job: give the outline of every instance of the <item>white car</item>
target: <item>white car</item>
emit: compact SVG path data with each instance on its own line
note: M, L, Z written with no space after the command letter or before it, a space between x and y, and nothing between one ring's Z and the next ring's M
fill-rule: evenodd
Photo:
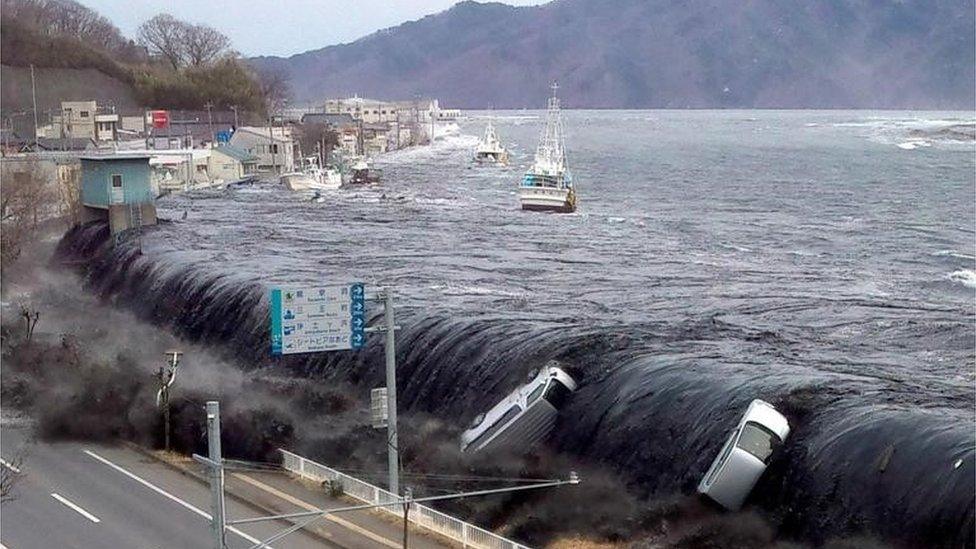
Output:
M558 411L578 385L565 371L558 367L556 361L549 361L531 381L515 390L488 411L476 417L470 428L461 435L461 452L473 452L510 445L521 445L525 450L548 435L555 423Z
M707 496L725 508L732 511L740 509L743 503L765 470L774 451L784 443L790 431L788 420L771 405L761 400L756 399L752 401L739 423L730 435L727 441L698 486L698 492Z

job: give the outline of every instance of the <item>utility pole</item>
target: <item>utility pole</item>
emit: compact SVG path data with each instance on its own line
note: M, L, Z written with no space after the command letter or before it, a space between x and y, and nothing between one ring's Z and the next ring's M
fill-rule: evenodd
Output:
M211 110L214 104L210 101L209 101L204 105L207 111L208 117L208 125L211 137L211 147L213 147L215 142L215 137L213 129L212 120L212 115Z
M171 447L170 442L170 420L169 389L175 381L181 353L180 351L169 351L165 354L169 357L168 372L165 368L160 367L156 375L160 383L160 388L157 394L157 408L162 408L164 423L164 447L165 451L169 452Z
M218 401L207 401L206 406L206 411L208 442L208 457L193 455L195 460L204 464L208 467L208 474L211 491L211 528L213 539L213 549L225 549L225 542L224 538L226 526L224 495L224 474L221 449L220 432L220 414Z
M408 549L408 515L410 506L412 499L412 489L408 487L409 488L405 488L403 500L403 549Z
M238 108L235 104L229 107L234 113L234 128L235 132L236 130L239 126L238 117Z
M385 349L388 416L388 445L389 491L399 496L399 467L397 421L396 359L395 340L395 323L393 303L393 291L388 287L385 291L385 322L386 334Z
M38 134L38 120L37 111L36 90L34 69L34 65L30 64L32 95L33 112L34 132L34 136L33 134L35 149L36 149Z

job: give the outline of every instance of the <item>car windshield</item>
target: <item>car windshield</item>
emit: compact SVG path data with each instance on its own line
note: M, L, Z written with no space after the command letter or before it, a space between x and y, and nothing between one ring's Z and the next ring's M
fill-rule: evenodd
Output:
M542 393L546 386L545 382L538 385L529 395L526 400L527 405L531 405Z
M756 423L748 422L743 429L738 441L737 446L758 458L764 463L768 463L770 457L775 449L780 443L779 437L766 428Z
M549 385L544 397L550 404L557 409L560 409L568 399L572 392L567 386L557 379L553 379Z

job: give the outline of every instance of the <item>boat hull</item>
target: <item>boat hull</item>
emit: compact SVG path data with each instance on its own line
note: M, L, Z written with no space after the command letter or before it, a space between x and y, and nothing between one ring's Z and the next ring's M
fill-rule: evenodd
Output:
M341 177L325 175L318 177L306 174L299 173L297 174L285 174L281 176L281 181L288 190L295 191L338 190L342 184Z
M571 213L575 211L576 207L575 193L570 189L533 187L523 187L519 189L519 196L522 209L529 211L547 211L559 213Z
M508 158L507 152L478 152L475 156L476 162L484 164L507 164Z

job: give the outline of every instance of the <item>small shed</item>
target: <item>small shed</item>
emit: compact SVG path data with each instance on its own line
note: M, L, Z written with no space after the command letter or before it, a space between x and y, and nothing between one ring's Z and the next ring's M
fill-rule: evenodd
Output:
M83 220L88 221L99 219L108 220L113 235L128 229L155 224L157 220L149 166L150 154L113 154L113 155L81 156L81 201L84 213Z

